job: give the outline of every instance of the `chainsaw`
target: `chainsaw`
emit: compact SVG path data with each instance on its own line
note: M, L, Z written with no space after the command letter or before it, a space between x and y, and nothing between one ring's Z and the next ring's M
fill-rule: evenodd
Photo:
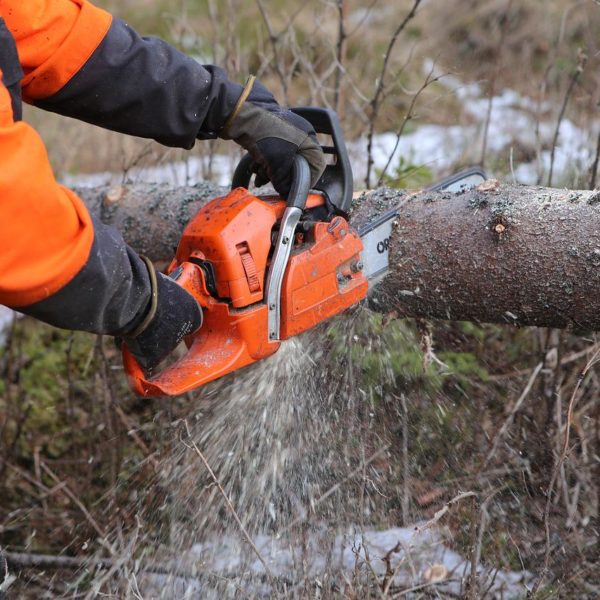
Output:
M390 235L397 210L391 210L358 231L347 222L354 191L352 171L340 124L335 112L326 109L307 107L292 109L312 124L318 134L329 137L331 144L321 146L329 159L322 177L311 191L309 164L300 156L296 157L293 168L293 183L287 201L273 195L255 196L248 189L258 166L248 154L243 157L234 172L231 192L204 205L186 226L167 274L195 297L203 311L203 324L199 330L185 339L187 354L158 373L147 375L123 344L123 361L130 385L141 396L178 395L276 353L282 341L299 334L354 305L365 297L370 286L384 275L388 268ZM485 180L485 174L476 167L443 180L429 189L455 191L471 187Z

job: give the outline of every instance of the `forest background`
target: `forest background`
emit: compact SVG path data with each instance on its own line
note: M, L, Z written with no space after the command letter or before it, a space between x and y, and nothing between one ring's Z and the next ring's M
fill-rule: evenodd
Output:
M598 571L600 512L600 379L593 358L599 347L595 334L483 324L403 321L362 311L334 322L304 343L323 348L322 368L338 386L329 411L314 411L330 424L319 429L318 444L342 451L340 464L326 473L314 496L319 499L340 484L312 514L314 521L383 529L434 520L445 545L492 572L496 569L532 574L522 590L535 588L535 597L593 598L600 594ZM220 64L238 82L255 72L284 104L329 106L339 113L355 164L356 187L421 187L466 165L481 164L493 178L574 189L595 189L600 136L599 6L592 0L490 0L480 1L230 0L218 1L101 0L97 3L145 34L160 35L203 63ZM165 562L169 551L180 552L212 532L231 531L222 505L206 505L219 517L200 526L191 518L194 490L207 476L201 463L194 484L180 478L182 421L215 420L220 405L210 397L232 391L226 385L173 401L136 399L126 388L119 357L110 340L55 330L29 319L11 319L0 354L0 543L7 553L74 558L73 566L16 563L17 580L7 589L17 597L135 596L140 572L129 560ZM167 179L174 185L210 181L221 184L240 153L222 142L200 143L190 152L166 148L29 108L24 116L41 133L58 177L72 185ZM445 575L439 582L418 576L403 588L372 572L368 558L358 553L356 570L348 577L303 575L281 586L299 597L332 596L400 595L455 594L478 597L493 593L479 571ZM265 525L254 502L239 501L243 522ZM88 561L110 559L109 576ZM566 431L570 431L568 455L562 457ZM178 532L184 522L189 529L184 541ZM172 498L185 488L185 503ZM231 482L232 498L242 486ZM237 586L250 589L241 574Z

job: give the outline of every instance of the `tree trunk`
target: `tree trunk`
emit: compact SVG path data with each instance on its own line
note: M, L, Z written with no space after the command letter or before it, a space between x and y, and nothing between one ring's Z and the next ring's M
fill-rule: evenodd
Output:
M386 189L364 192L354 203L351 220L355 226L365 224L394 207L398 212L390 242L390 268L388 276L371 291L372 305L383 312L397 311L400 315L595 330L600 329L599 293L600 289L600 193L519 186L486 182L476 189L459 195L446 192L410 192ZM120 229L131 246L155 260L169 259L186 222L200 206L224 190L204 184L190 188L170 189L164 186L136 186L113 189L101 188L78 190L93 212Z

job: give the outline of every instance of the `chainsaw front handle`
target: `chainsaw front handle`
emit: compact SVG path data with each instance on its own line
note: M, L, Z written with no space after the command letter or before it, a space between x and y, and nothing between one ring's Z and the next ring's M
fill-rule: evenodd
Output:
M297 208L304 210L310 187L311 178L310 169L307 161L298 153L295 157L293 165L293 177L290 192L287 201L287 206ZM253 175L255 175L259 167L250 154L247 154L242 157L235 170L232 180L231 190L241 187L248 189Z
M298 154L294 159L293 168L293 179L288 198L286 203L288 208L296 208L302 211L305 209L308 196L310 190L311 176L308 161Z
M325 198L329 215L340 215L347 219L353 196L353 174L341 126L336 111L319 107L295 107L290 110L309 122L317 133L330 137L332 145L321 145L323 152L334 157L327 165L318 182L314 185L314 189L320 191ZM250 155L246 154L240 161L234 173L232 181L232 189L239 187L249 188L250 182L258 167Z

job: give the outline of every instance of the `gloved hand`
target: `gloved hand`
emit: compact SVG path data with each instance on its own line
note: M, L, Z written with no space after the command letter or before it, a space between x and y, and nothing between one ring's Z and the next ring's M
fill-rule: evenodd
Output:
M202 324L202 312L200 306L190 294L173 280L163 274L152 271L151 276L153 293L155 300L151 302L145 318L133 331L123 336L123 340L135 358L146 371L150 371L155 367L170 353L179 345L183 338L199 329Z
M311 186L315 185L325 169L325 158L316 136L315 130L309 122L287 109L280 106L269 91L259 81L254 81L251 91L244 102L244 94L219 135L223 139L232 139L246 149L261 169L256 179L256 186L264 185L269 179L276 190L283 198L287 198L291 187L293 174L293 162L296 154L302 155L308 162L311 173Z

